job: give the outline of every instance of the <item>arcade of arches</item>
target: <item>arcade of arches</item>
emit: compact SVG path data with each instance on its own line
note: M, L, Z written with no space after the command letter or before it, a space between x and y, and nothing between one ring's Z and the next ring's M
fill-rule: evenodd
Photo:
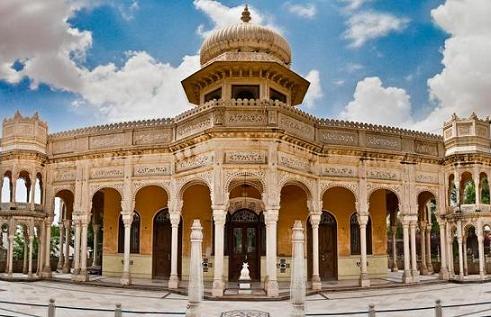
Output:
M491 269L490 249L491 213L488 177L491 173L490 121L473 115L465 118L454 116L443 124L442 136L390 127L317 118L296 108L303 100L310 83L291 69L291 51L287 40L274 31L254 23L246 8L240 22L210 35L200 49L201 68L182 81L185 94L193 108L173 118L118 123L48 134L48 125L36 115L25 117L18 113L3 121L0 145L0 264L0 278L13 278L15 273L25 272L27 278L50 278L54 271L71 275L75 281L87 281L92 273L119 278L123 285L131 284L134 278L164 280L171 290L188 280L191 224L197 218L203 227L203 273L215 296L222 296L228 282L236 283L243 262L248 261L252 279L263 285L269 296L278 296L280 282L289 282L292 247L291 235L294 222L300 219L305 229L305 258L309 288L319 290L326 281L354 279L364 288L374 279L386 277L390 271L400 273L402 283L416 283L422 275L433 274L443 279L466 279L469 274L484 280Z

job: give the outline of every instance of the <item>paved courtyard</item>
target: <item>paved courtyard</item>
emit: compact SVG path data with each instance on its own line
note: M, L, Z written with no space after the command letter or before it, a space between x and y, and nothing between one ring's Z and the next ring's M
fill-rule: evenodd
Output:
M149 291L78 285L43 281L29 283L19 282L15 283L0 281L0 301L8 301L38 304L47 304L50 298L55 298L57 306L81 307L80 311L58 308L55 316L114 316L115 313L91 311L83 308L91 308L114 309L115 303L121 303L124 310L141 311L133 314L126 313L122 316L164 316L160 314L145 314L141 312L184 312L187 302L185 297L163 291ZM444 305L453 304L459 304L491 301L491 283L485 284L439 284L415 286L414 287L344 292L328 292L320 295L308 296L306 300L306 313L333 313L361 311L366 311L369 304L374 303L377 309L401 309L415 307L433 306L436 299L441 299ZM245 309L269 312L272 317L286 317L290 305L288 301L278 302L255 302L205 301L203 307L205 312L204 316L219 316L222 312ZM46 307L22 306L0 303L0 316L46 316ZM486 305L444 309L444 316L491 316L491 304ZM429 309L410 312L386 313L377 313L377 316L434 316L434 312ZM166 316L180 316L176 314Z

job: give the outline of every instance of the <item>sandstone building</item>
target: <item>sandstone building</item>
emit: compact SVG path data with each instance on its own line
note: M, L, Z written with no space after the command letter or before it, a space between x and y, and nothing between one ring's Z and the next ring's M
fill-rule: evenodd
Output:
M473 272L485 279L491 220L488 177L491 173L491 144L489 119L451 117L443 126L443 136L377 125L317 118L298 109L310 83L290 68L292 60L289 44L280 34L252 22L246 8L240 23L215 32L206 39L201 48L201 69L182 81L187 98L194 108L173 118L119 123L48 134L48 125L37 116L25 117L18 113L3 122L0 158L1 186L2 190L0 217L2 248L6 250L5 276L12 276L14 236L22 227L26 241L26 273L33 278L33 240L39 240L38 276L51 277L50 247L55 197L62 199L59 271L70 272L75 280L86 281L90 267L101 267L102 276L120 276L122 284L131 284L131 278L166 279L170 288L176 288L181 280L187 280L190 248L190 227L195 218L204 226L203 256L205 279L213 282L213 296L222 296L227 281L237 281L243 261L247 261L254 280L263 282L268 295L277 296L279 282L290 278L291 229L295 220L301 220L306 229L306 253L309 287L319 289L325 280L359 279L361 287L369 285L371 278L387 276L388 268L403 270L403 282L418 282L420 274L438 273L442 279L461 278ZM27 189L25 199L17 201L16 192L21 185ZM73 239L75 251L73 262L68 256L68 242ZM88 245L88 232L93 233L94 245ZM397 229L401 230L402 242L397 244Z

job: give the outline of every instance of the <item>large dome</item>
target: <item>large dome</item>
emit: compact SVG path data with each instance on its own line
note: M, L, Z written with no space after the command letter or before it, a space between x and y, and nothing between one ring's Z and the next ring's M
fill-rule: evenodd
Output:
M246 5L241 17L242 23L226 27L214 32L206 38L201 47L200 52L200 61L202 66L213 60L218 59L226 53L231 53L240 60L243 59L251 60L253 57L249 54L241 54L242 52L257 53L257 59L266 60L270 59L284 64L289 66L291 62L291 52L289 44L281 35L274 31L265 27L249 22L251 17Z

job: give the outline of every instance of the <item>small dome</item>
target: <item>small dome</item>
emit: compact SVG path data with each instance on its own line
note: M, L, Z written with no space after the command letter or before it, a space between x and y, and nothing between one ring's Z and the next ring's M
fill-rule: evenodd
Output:
M214 32L206 38L201 47L200 52L200 59L201 65L204 65L225 53L254 52L262 53L270 56L274 60L282 63L288 66L291 62L291 52L289 44L281 35L270 29L256 24L250 23L250 14L246 5L242 14L241 23L223 28Z

